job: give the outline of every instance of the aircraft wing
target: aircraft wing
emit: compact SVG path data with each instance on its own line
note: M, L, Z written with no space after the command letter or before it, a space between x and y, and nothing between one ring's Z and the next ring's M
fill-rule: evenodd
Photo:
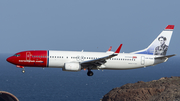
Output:
M116 51L116 52L110 55L96 59L87 61L84 61L80 63L83 67L92 67L97 68L95 67L100 66L106 63L106 60L118 55L118 53L119 53L122 46L122 44L121 44Z
M119 54L111 54L111 55L100 58L92 60L86 61L80 63L84 68L84 66L87 67L91 66L94 67L99 66L107 62L106 61L106 60L118 55Z

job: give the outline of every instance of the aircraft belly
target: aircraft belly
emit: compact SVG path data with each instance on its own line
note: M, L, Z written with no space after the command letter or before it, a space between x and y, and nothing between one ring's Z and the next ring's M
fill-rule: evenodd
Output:
M50 59L49 62L49 67L59 68L63 68L64 64L63 60L59 59Z
M158 64L161 63L166 62L165 59L166 61L165 57L164 59L155 59L154 64Z
M103 69L114 69L119 70L117 69L121 70L125 69L123 70L127 69L130 69L144 67L139 64L135 62L117 62L119 63L115 62L110 62L112 63L108 63L104 64L107 66Z

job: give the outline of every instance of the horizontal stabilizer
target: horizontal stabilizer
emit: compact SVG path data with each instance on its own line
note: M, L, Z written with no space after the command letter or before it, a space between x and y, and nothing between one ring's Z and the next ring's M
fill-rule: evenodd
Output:
M169 58L176 55L177 54L172 54L174 55L169 55L165 56L155 57L155 59L158 59Z

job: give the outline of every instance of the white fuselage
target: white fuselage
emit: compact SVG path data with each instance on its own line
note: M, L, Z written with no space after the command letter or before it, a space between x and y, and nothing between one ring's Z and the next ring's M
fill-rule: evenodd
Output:
M119 53L118 55L110 59L106 60L107 62L103 65L96 68L99 69L112 69L116 70L131 69L138 68L155 65L156 64L161 63L165 61L165 59L159 60L153 58L155 57L154 55L136 54ZM78 62L80 63L84 61L92 60L100 58L106 56L110 55L113 53L93 52L89 52L67 51L53 51L49 50L48 68L49 67L63 68L65 63L74 62Z

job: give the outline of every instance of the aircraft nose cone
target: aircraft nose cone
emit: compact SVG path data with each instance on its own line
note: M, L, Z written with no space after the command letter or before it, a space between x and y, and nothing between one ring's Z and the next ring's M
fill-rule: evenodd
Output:
M12 63L13 59L12 61L12 57L9 57L5 60L7 61L11 63Z
M7 58L6 61L10 62L10 58Z

